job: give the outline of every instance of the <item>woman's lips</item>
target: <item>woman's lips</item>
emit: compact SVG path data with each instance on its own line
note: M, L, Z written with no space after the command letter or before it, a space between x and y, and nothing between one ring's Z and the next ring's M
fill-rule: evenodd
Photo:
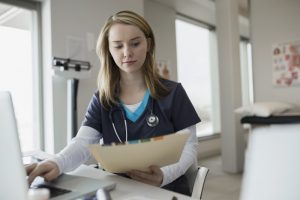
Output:
M136 62L136 60L132 61L123 61L123 64L132 64Z

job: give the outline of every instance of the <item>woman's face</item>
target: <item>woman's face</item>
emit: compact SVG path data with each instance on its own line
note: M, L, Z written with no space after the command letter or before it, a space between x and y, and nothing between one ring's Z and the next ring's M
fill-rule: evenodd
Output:
M142 67L145 61L146 56L148 47L147 40L143 32L137 27L132 25L118 24L113 24L108 33L109 50L114 60L117 65L123 72L127 73L131 73L141 71L141 67Z

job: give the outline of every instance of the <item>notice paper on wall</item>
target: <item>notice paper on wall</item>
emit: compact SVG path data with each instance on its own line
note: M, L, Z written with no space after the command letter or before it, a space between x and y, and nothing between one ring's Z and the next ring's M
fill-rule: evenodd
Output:
M146 139L130 141L124 144L110 145L102 145L98 144L90 145L89 149L94 157L98 161L102 168L109 172L116 173L122 173L127 172L134 169L137 170L148 171L148 167L152 165L156 165L160 167L172 164L178 162L182 153L184 147L187 139L190 134L188 133L178 133L176 134L172 134Z

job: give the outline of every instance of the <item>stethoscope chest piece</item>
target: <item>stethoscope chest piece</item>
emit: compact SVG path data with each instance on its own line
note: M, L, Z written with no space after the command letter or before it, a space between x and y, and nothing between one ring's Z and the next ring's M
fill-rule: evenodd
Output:
M159 123L159 118L155 115L152 113L148 116L147 115L146 122L147 120L147 125L150 127L154 127L158 125Z

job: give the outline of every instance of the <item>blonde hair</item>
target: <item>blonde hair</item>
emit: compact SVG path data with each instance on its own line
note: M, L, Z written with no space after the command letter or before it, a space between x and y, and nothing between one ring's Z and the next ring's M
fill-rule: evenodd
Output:
M97 83L99 91L99 96L101 104L107 109L112 106L118 103L118 98L120 91L120 72L118 67L115 63L109 51L108 35L111 27L115 24L122 24L133 25L139 28L145 35L149 43L149 49L147 53L145 61L142 68L143 70L146 85L150 92L151 96L155 99L159 99L164 96L168 94L167 88L161 83L160 78L155 65L155 40L153 32L151 28L144 18L137 14L133 12L129 11L120 11L114 15L108 18L108 19L102 28L98 39L97 44L96 50L100 60L100 68Z

